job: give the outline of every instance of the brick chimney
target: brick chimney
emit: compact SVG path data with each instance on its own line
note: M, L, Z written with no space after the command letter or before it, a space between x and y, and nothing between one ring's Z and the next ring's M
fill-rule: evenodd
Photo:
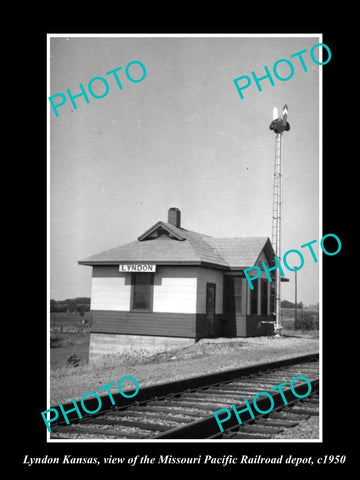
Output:
M173 207L168 210L168 223L169 223L179 228L181 227L181 211L177 208Z

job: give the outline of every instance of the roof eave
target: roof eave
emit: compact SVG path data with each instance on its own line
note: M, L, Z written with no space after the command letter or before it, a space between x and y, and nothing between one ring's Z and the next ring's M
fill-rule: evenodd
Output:
M139 264L154 264L158 265L181 266L200 266L208 268L219 269L224 270L228 270L231 268L226 265L211 263L212 262L196 261L153 261L149 260L143 261L139 260L119 261L108 261L110 260L98 261L84 260L82 261L78 261L78 265L93 266L119 266L119 265L132 263Z

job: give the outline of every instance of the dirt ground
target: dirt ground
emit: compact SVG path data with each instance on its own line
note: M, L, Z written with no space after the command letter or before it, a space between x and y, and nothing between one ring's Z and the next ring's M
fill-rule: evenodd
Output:
M50 395L51 405L68 402L73 398L78 399L87 392L92 391L97 392L98 388L111 382L117 383L123 376L133 376L137 381L140 388L152 384L161 383L234 368L238 368L259 363L264 363L300 355L319 352L318 332L309 332L305 334L298 332L284 332L283 336L276 338L259 337L228 339L230 338L203 339L192 346L157 354L150 355L143 351L107 357L100 364L92 365L86 363L87 341L86 332L82 334L78 332L70 336L64 332L60 335L55 332L53 345L51 349L50 386ZM133 388L133 384L124 382L122 386L125 391L127 387ZM114 392L118 390L115 386Z

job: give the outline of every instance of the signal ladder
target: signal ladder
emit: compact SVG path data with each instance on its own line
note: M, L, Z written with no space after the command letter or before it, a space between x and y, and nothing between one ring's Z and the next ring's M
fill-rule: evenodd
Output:
M275 162L274 171L273 194L272 226L272 244L275 250L276 257L281 261L281 206L282 202L281 189L281 159L282 137L282 133L277 133L275 139ZM275 332L276 335L280 334L281 328L281 303L280 284L281 282L279 269L275 270L276 279L275 300L275 315L276 313Z

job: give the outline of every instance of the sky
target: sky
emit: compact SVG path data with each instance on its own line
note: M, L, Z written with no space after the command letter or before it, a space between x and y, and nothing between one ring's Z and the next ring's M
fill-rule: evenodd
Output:
M80 93L80 83L88 90L88 82L96 76L108 79L109 93L102 98L94 98L88 93L89 103L82 97L75 98L76 110L68 97L56 116L48 102L48 190L50 298L58 300L80 296L90 296L91 267L78 265L78 260L134 240L159 220L166 221L169 207L181 209L182 227L216 237L271 236L275 135L269 128L274 105L281 111L284 104L288 104L291 130L283 134L282 177L283 196L282 215L282 254L291 249L302 250L305 265L298 272L298 300L307 305L319 302L319 265L302 245L316 239L314 249L318 257L321 216L319 197L321 162L320 154L319 103L321 99L319 83L320 67L310 57L311 47L321 41L318 35L290 37L220 36L90 36L48 36L48 96L69 91L74 95ZM252 83L241 100L233 80L254 71L259 78L265 75L265 65L272 73L274 86L266 79L261 82L262 92ZM273 65L280 59L291 60L295 70L291 79L281 82L273 73ZM146 67L146 77L140 82L130 82L125 75L125 67L132 61L140 62ZM294 272L284 270L290 282L282 284L282 299L294 301ZM303 58L308 70L304 71L299 60L290 56L306 48ZM280 77L287 78L290 68L282 61L277 70ZM119 67L118 75L123 89L119 88L113 75L104 74ZM135 63L128 72L139 79L142 71ZM104 90L101 81L94 81L93 90L99 96ZM297 255L289 254L287 263L295 265L299 262Z

